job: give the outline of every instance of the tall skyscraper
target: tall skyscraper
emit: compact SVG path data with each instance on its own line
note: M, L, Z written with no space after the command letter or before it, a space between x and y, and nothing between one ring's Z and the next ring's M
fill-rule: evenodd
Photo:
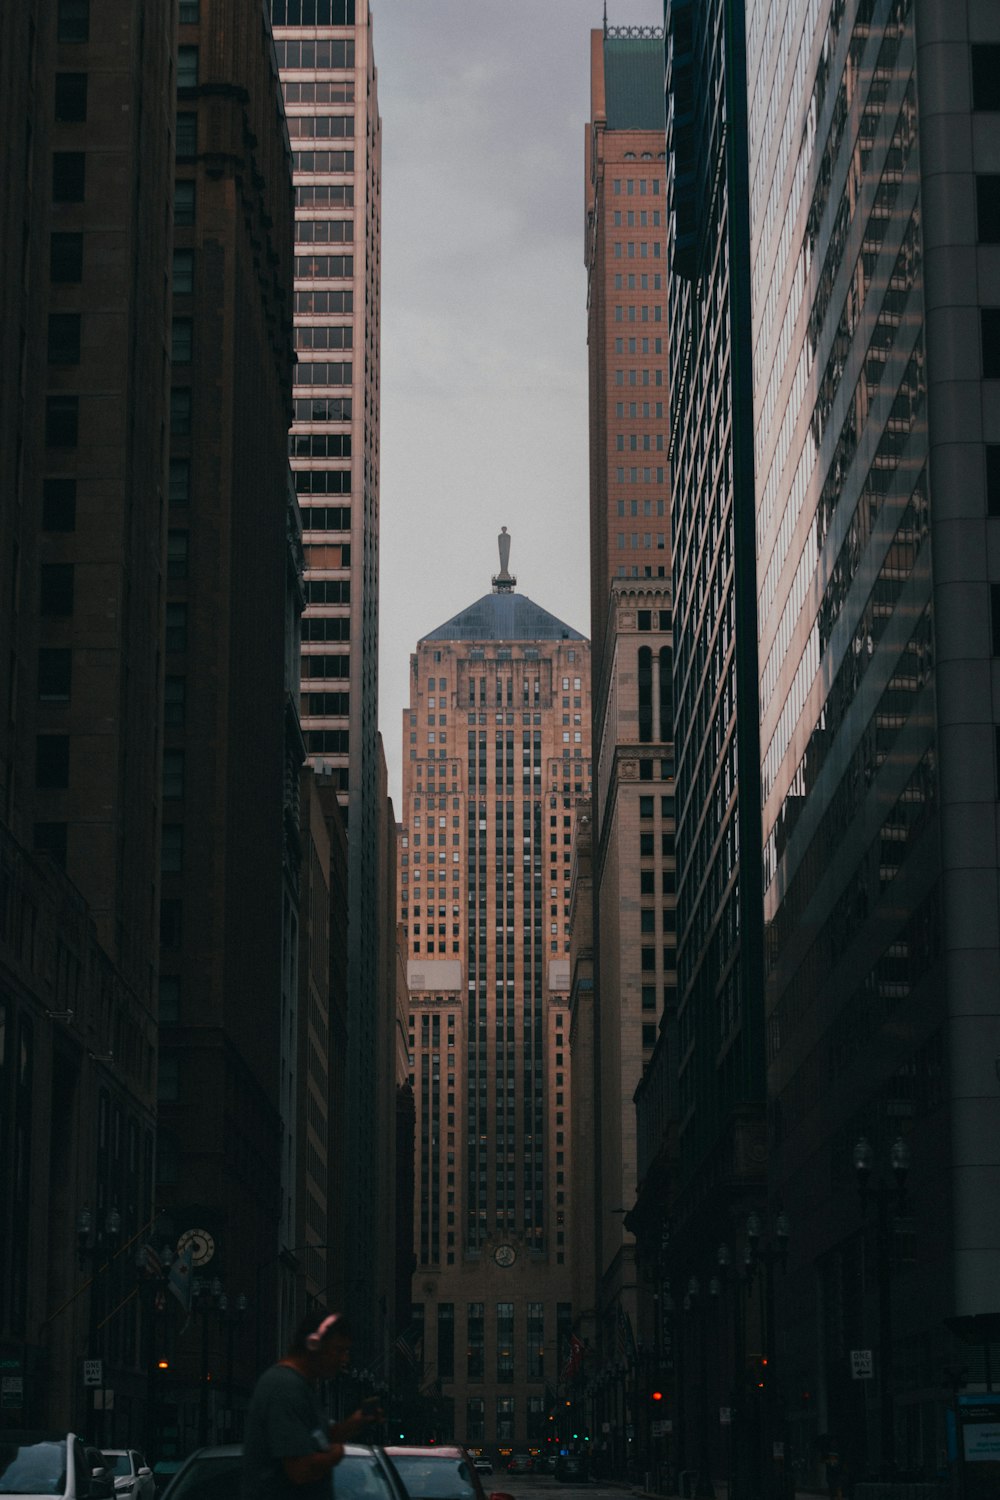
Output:
M68 1427L108 1440L112 1413L98 1412L79 1375L83 1357L100 1358L138 1432L145 1426L147 1386L136 1299L114 1316L122 1280L110 1254L144 1228L154 1201L155 1004L161 739L159 729L165 524L169 234L174 14L166 2L133 11L86 0L29 3L0 11L0 105L4 187L0 217L0 553L0 1005L0 1352L5 1371L3 1420L22 1427Z
M675 638L674 706L677 729L677 876L680 1180L674 1215L678 1229L689 1221L692 1251L706 1233L716 1244L735 1228L741 1195L756 1192L763 1180L764 1071L759 843L759 780L753 503L752 394L750 380L748 233L743 16L740 0L714 0L705 6L673 0L667 5L667 204L670 226L670 436Z
M400 915L409 955L411 1079L416 1103L416 1313L423 1324L425 1381L453 1403L454 1435L473 1445L540 1444L547 1434L547 1393L558 1381L572 1325L570 1223L569 916L574 809L590 792L590 650L584 637L516 590L501 535L501 567L490 592L420 640L411 661L411 701L403 716L403 798L399 882Z
M1000 640L1000 326L1000 178L1000 12L988 2L955 8L933 0L773 6L747 0L757 563L772 1195L787 1204L794 1228L778 1358L816 1393L811 1410L791 1416L796 1452L805 1457L817 1432L836 1433L852 1469L934 1470L944 1439L947 1367L965 1367L971 1390L983 1386L982 1348L954 1345L943 1320L995 1311L1000 1254L996 1225L1000 1156L996 1128L1000 937L996 808L1000 743L995 681ZM862 1139L871 1150L872 1186L889 1185L865 1220L857 1201L854 1154ZM873 1399L851 1378L850 1349L875 1349ZM893 1175L908 1150L912 1161L905 1203L898 1199Z
M589 1259L589 1291L581 1292L588 1314L580 1330L594 1348L595 1371L628 1364L627 1382L604 1380L591 1419L594 1439L616 1470L634 1462L638 1295L633 1234L622 1218L639 1185L634 1095L663 1027L676 1009L675 895L669 472L667 446L667 262L662 28L608 27L591 32L591 116L586 135L586 240L590 437L591 615L594 662L593 739L597 759L593 801L593 996L584 988L575 995L574 1035L592 1070L586 1079L574 1073L577 1098L593 1100L579 1128L594 1131L579 1168L592 1173L593 1212L578 1220L580 1253Z
M284 430L290 414L293 208L289 148L273 45L250 0L203 0L180 8L177 62L165 684L157 1193L178 1236L197 1229L197 1273L204 1281L204 1346L200 1352L178 1338L160 1408L182 1445L240 1431L233 1413L244 1406L262 1348L270 1352L278 1340L282 1234L296 1218L295 1043L298 982L298 782L301 748L287 663L297 624L299 533ZM232 1328L229 1416L223 1420L205 1388L205 1361L219 1365L223 1336L210 1288L215 1282L234 1305L242 1293L253 1312Z
M380 1291L371 1277L370 1248L380 1232L380 1133L392 1127L377 1115L379 1059L386 1027L392 1025L385 995L378 994L380 860L377 723L380 351L381 132L369 0L271 0L270 8L292 144L295 191L295 341L297 353L290 459L303 513L306 574L306 613L303 621L302 722L311 765L335 780L348 825L349 921L347 1160L351 1229L346 1280L362 1360L382 1355L388 1331L377 1308Z
M700 1290L691 1316L678 1324L677 1368L702 1369L702 1383L715 1382L701 1406L689 1401L677 1440L678 1461L697 1465L703 1487L710 1467L733 1464L732 1483L757 1488L763 1442L744 1383L743 1350L761 1350L759 1322L744 1285L726 1291L739 1305L721 1321L721 1358L706 1369L700 1349L707 1337L708 1291L720 1242L742 1256L748 1214L766 1206L766 1156L757 655L744 14L742 0L667 0L667 207L670 232L669 360L675 663L673 695L677 740L677 1174L669 1210L668 1275ZM740 1414L731 1445L700 1414L704 1402L735 1407Z

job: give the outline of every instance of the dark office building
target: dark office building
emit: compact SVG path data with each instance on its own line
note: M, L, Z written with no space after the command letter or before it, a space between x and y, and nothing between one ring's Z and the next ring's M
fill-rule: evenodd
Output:
M293 201L290 156L276 59L267 20L250 0L202 0L181 5L177 68L166 620L161 930L158 1197L179 1236L197 1229L195 1273L204 1281L203 1348L179 1339L172 1356L169 1418L181 1446L239 1433L233 1413L243 1405L256 1362L278 1345L279 1249L295 1242L293 1111L287 1072L294 1067L297 993L300 741L285 663L297 592L286 439L291 414ZM243 1294L252 1311L233 1328L233 1367L225 1402L218 1378L208 1399L203 1370L219 1371L229 1332L227 1320Z
M679 1175L672 1203L671 1268L681 1295L690 1287L692 1310L681 1331L693 1355L705 1333L704 1305L720 1242L736 1243L750 1206L761 1207L765 1178L764 1101L765 1097L755 581L749 259L743 7L739 0L667 0L666 21L668 263L671 271L668 320L674 648L673 700L676 735ZM714 1407L731 1402L733 1318L720 1323L723 1350Z
M1000 938L997 829L1000 614L1000 251L1000 10L987 0L956 8L934 0L789 6L780 28L769 4L747 3L762 775L772 1196L792 1217L789 1270L778 1297L780 1379L812 1394L787 1410L793 1453L806 1462L820 1433L831 1434L855 1474L896 1467L931 1477L943 1465L951 1370L964 1370L970 1396L985 1388L984 1347L955 1342L944 1320L998 1313L1000 1148L996 1129ZM855 1155L869 1176L867 1215L858 1199ZM855 1379L856 1353L870 1350L870 1379ZM910 1158L905 1201L894 1179Z
M4 571L0 595L0 1299L1 1421L9 1425L68 1428L106 1442L144 1433L147 1414L145 1352L131 1253L120 1253L148 1221L153 1199L153 1095L156 1067L155 1000L161 740L159 730L166 472L163 442L170 298L163 279L169 248L172 6L153 2L139 12L92 0L29 1L0 12L0 97L4 187L0 207L0 549ZM84 1358L101 1360L102 1381L117 1394L113 1413L80 1381Z
M393 1339L385 1308L394 1295L391 1283L373 1276L370 1252L392 1203L384 1198L382 1164L392 1149L392 1120L379 1118L380 1049L393 1015L386 992L379 989L380 954L395 929L391 913L381 914L379 755L377 740L378 668L381 266L381 133L371 11L367 0L268 0L284 92L295 186L294 421L290 438L291 464L303 516L306 605L302 639L302 723L309 763L336 785L348 830L348 933L347 1188L351 1204L346 1275L358 1362L388 1361Z

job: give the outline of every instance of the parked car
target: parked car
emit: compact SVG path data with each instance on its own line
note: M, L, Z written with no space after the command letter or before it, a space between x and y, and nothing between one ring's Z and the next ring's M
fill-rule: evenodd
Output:
M476 1471L480 1474L492 1475L494 1471L492 1463L490 1459L484 1456L475 1456L473 1459L473 1465Z
M240 1500L241 1492L243 1456L242 1444L200 1448L183 1462L164 1493L167 1500ZM336 1500L407 1500L406 1493L393 1466L387 1462L381 1448L358 1444L346 1444L343 1458L333 1471L333 1482Z
M89 1500L112 1500L114 1489L110 1474L94 1474L94 1457L101 1461L103 1456L89 1451L78 1436L72 1432L49 1435L11 1431L0 1431L0 1496L17 1496L21 1500Z
M163 1493L169 1483L181 1467L184 1461L183 1459L174 1458L159 1460L153 1467L153 1475L155 1500L160 1500Z
M155 1486L153 1471L139 1451L134 1449L104 1449L103 1454L113 1479L115 1494L123 1500L154 1500Z
M536 1462L536 1472L547 1474L554 1474L559 1455L555 1453L550 1453L541 1456Z
M513 1454L507 1464L507 1472L511 1474L531 1474L534 1470L534 1460L530 1454Z
M390 1446L384 1451L399 1474L410 1500L487 1500L486 1492L474 1463L465 1449L459 1445L411 1446ZM489 1500L513 1500L503 1492L491 1492Z
M570 1454L559 1455L554 1472L557 1481L575 1483L586 1483L589 1479L589 1464L585 1454Z

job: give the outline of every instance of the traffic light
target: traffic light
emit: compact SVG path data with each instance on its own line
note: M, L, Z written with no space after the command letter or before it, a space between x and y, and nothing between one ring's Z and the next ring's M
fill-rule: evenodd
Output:
M654 1411L659 1410L663 1405L665 1399L663 1391L659 1388L655 1388L649 1392L649 1398L651 1406Z
M754 1390L763 1391L766 1387L766 1382L768 1362L767 1358L763 1356L752 1356L747 1363L747 1375L750 1388Z

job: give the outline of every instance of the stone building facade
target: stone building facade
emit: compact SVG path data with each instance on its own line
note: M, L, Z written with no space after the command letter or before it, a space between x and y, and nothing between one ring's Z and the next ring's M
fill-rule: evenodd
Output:
M403 717L404 818L400 836L399 913L408 948L410 1074L416 1109L414 1312L423 1332L423 1390L440 1400L456 1438L491 1451L542 1444L554 1429L549 1422L572 1328L571 1083L569 1061L569 933L573 832L576 809L590 793L590 650L584 637L514 590L504 554L493 591L420 640L411 661L410 703Z

